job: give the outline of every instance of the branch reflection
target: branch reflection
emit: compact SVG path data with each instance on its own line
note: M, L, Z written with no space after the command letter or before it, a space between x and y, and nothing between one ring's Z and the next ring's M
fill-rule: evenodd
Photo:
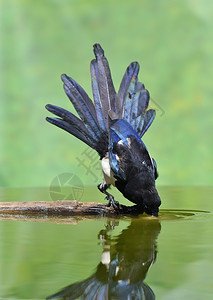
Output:
M111 234L115 226L118 226L118 222L108 221L105 229L100 232L98 236L103 248L101 261L98 265L94 274L85 280L69 285L57 293L48 297L47 299L87 299L141 299L155 299L154 291L144 282L144 280L151 265L155 262L157 253L156 246L156 241L161 229L160 223L157 218L152 220L132 219L132 220L131 224L116 237Z

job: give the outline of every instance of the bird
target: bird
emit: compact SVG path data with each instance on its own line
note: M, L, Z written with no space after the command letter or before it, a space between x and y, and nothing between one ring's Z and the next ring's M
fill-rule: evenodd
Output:
M156 161L151 157L142 139L142 138L152 123L156 114L156 110L148 108L150 97L149 93L144 84L138 81L139 66L139 62L132 62L127 68L121 82L118 92L116 93L112 79L108 61L100 44L96 43L93 47L95 57L90 64L92 87L94 103L90 98L83 88L73 79L65 74L61 74L64 90L75 109L79 117L69 111L57 106L50 104L46 104L46 109L57 117L47 117L46 120L50 123L66 131L98 152L101 162L103 175L103 179L102 183L98 185L98 189L106 195L107 205L119 210L119 202L115 200L113 195L108 192L111 185L116 187L130 202L134 203L139 210L153 216L158 216L161 200L155 184L158 174Z

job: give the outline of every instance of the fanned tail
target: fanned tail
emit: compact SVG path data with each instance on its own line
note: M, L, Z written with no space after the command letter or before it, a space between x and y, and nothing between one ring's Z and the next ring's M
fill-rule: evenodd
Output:
M79 116L79 118L70 112L62 108L48 104L45 108L59 118L47 118L47 121L68 132L76 137L98 152L102 159L108 150L110 125L111 125L110 119L122 119L127 121L141 138L153 121L155 116L155 110L151 109L147 110L149 102L149 93L145 88L143 84L138 81L139 64L136 62L131 63L127 69L123 77L118 93L116 94L112 80L108 62L104 55L104 51L99 44L95 44L94 49L95 59L91 61L90 69L91 71L92 85L94 100L94 104L82 87L75 82L72 78L64 74L61 76L64 86L64 90L74 107Z

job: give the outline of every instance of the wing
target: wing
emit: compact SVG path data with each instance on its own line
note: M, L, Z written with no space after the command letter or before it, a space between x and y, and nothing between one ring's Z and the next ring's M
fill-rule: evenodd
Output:
M146 168L152 172L154 172L154 167L152 158L150 156L146 147L138 135L134 130L129 123L124 120L119 119L114 121L110 128L110 132L109 139L110 137L109 146L109 153L110 165L112 170L117 178L121 179L122 181L126 181L128 175L131 169L135 168L135 172L142 168Z
M157 166L156 162L154 158L152 158L154 168L155 180L157 179L159 175L157 170Z

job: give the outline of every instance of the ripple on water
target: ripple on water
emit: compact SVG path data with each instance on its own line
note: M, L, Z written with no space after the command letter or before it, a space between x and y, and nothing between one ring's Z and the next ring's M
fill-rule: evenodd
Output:
M196 217L200 217L204 215L204 214L208 214L210 213L209 211L195 210L189 210L171 209L161 209L159 213L159 218L162 220L169 220L186 219Z

